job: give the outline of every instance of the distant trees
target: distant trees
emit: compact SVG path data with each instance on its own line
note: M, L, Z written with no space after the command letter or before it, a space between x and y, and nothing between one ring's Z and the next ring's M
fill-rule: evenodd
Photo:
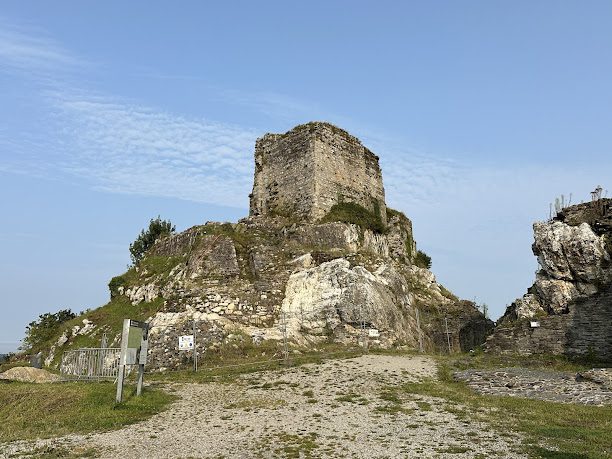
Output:
M47 344L50 339L56 336L60 326L64 323L77 317L70 309L64 309L54 313L45 313L40 315L38 319L29 323L26 328L25 336L22 347L25 352L38 351Z
M139 262L144 256L147 251L155 242L158 238L175 232L175 226L168 220L162 220L160 216L155 219L151 219L149 225L148 229L141 231L139 235L129 248L132 261L135 264Z

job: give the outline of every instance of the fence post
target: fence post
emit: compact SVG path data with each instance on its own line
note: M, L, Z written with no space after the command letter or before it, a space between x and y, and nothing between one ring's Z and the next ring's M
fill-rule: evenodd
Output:
M420 312L418 308L416 310L416 318L418 337L419 345L419 349L422 354L424 352L423 345L423 339L422 332L420 324Z
M194 319L193 322L193 352L194 368L194 372L197 372L198 368L198 364L197 345L197 336L196 319Z

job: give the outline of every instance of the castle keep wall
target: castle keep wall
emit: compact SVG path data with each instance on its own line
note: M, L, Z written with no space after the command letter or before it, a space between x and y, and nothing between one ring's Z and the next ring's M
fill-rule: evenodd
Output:
M253 191L250 197L250 215L275 215L308 217L314 205L315 173L315 165L312 138L307 130L299 130L295 129L284 135L268 134L257 140L255 150L255 171Z
M311 123L294 128L285 134L268 134L257 141L255 153L256 170L250 209L250 215L274 215L296 216L309 221L315 221L323 217L336 204L343 202L354 202L379 215L382 221L386 223L386 210L382 175L376 155L362 145L360 141L346 132L328 123Z
M362 145L358 139L330 125L322 125L315 133L313 141L316 165L315 198L316 205L312 212L312 218L317 219L322 218L332 206L340 202L354 202L379 215L384 223L386 220L386 212L384 191L381 170L379 166L378 157Z

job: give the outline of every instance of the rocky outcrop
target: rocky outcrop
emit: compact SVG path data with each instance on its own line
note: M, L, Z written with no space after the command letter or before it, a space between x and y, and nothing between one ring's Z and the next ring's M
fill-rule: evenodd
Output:
M289 277L280 314L287 316L292 335L299 338L303 336L326 339L332 337L340 341L363 328L376 331L373 341L389 346L399 341L405 344L415 345L417 334L414 316L411 306L410 294L405 285L405 277L390 264L382 264L372 272L362 266L352 266L346 258L339 258L315 267L296 272Z
M534 284L524 296L509 306L487 344L489 349L501 352L517 351L524 354L544 352L557 354L588 355L604 359L612 359L612 300L610 293L612 282L612 226L610 222L612 214L612 199L601 200L566 208L550 221L534 224L534 237L533 252L538 258L539 269Z
M146 320L150 323L149 349L151 366L160 369L179 368L191 356L177 349L177 337L197 331L196 351L206 354L225 346L283 339L286 333L293 345L310 346L325 341L386 347L398 345L419 346L425 350L470 349L482 343L492 325L470 302L460 301L440 285L430 271L414 265L417 251L410 220L402 213L386 208L378 158L347 133L326 123L315 123L298 127L284 135L268 135L258 141L255 154L256 168L250 216L235 223L207 223L158 240L139 263L110 281L112 317L122 317L115 310L125 308L133 319ZM106 314L100 313L91 338L107 332L110 342L118 343L121 324L103 324ZM54 351L67 348L75 342L75 333L66 333L56 344ZM340 204L346 204L339 215L327 211Z

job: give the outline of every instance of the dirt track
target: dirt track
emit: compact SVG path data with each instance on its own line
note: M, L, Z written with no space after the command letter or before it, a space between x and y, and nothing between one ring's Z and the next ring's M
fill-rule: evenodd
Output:
M85 436L73 436L51 441L73 450L96 449L102 457L147 458L235 458L320 457L374 458L417 457L455 458L480 457L525 457L514 452L518 438L511 433L498 434L485 425L460 415L444 400L412 394L390 395L387 387L435 375L435 363L426 357L367 355L353 359L336 360L278 371L245 375L232 384L176 384L171 387L181 398L168 410L146 421L116 431Z

